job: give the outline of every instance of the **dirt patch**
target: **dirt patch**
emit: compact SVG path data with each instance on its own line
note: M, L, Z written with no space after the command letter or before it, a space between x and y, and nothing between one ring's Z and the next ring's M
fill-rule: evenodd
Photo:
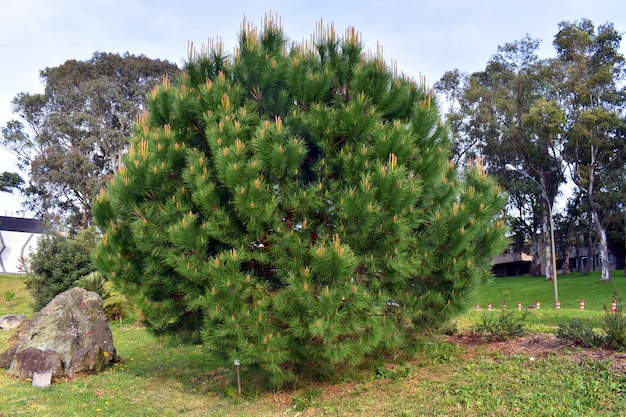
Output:
M599 361L611 361L612 368L617 372L626 373L626 353L599 348L583 348L571 342L559 339L556 335L540 333L532 333L526 336L514 338L504 341L493 341L477 337L472 337L468 335L458 335L450 336L448 340L470 351L480 349L489 352L499 353L505 355L526 355L530 358L538 359L550 355L558 355L569 356L577 363L581 363L586 360Z

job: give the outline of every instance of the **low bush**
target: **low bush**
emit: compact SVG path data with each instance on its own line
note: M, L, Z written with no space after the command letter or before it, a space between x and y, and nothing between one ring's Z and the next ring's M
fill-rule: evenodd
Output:
M575 344L584 347L603 347L614 350L621 350L626 348L626 319L623 314L622 297L618 290L614 288L614 299L616 302L616 310L605 308L605 312L600 332L596 332L591 324L586 323L579 319L574 319L563 322L559 325L557 336L562 339L571 341Z
M97 293L105 299L107 295L105 290L105 286L107 282L106 278L98 271L94 271L80 278L76 281L75 286L82 288L88 291L96 292Z
M605 333L603 343L604 346L610 349L619 350L626 348L626 319L623 313L622 298L617 289L614 289L614 299L616 303L616 308L615 312L610 311L609 309L605 307L605 314L603 322L603 329Z
M15 296L15 293L12 291L6 291L4 294L5 303L8 309L10 310L11 306L11 303Z
M27 261L27 273L28 277L26 284L33 298L33 310L37 311L41 309L57 295L75 286L77 280L97 270L91 261L91 252L99 239L94 229L86 229L78 232L76 238L70 238L57 233L50 233L44 236L39 242L36 249Z
M563 340L570 341L576 345L584 347L593 347L598 346L602 343L602 339L594 330L592 325L579 319L574 319L567 321L560 322L557 332L557 337Z
M502 310L502 312L497 314L487 313L483 314L479 322L472 327L470 331L474 336L485 337L491 340L502 341L512 338L526 335L528 331L525 321L527 314L525 311L521 312L513 310Z

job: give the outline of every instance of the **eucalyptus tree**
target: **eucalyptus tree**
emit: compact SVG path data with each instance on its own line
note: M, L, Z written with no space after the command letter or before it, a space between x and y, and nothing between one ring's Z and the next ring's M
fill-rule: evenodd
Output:
M24 185L24 181L19 174L15 173L8 172L4 171L6 172L0 173L0 192L13 193L14 190L18 190L18 191L22 189Z
M626 128L625 117L626 89L624 85L626 77L624 56L620 52L621 34L609 23L595 27L591 21L584 19L579 22L561 22L554 43L558 56L552 61L556 74L560 74L558 81L560 104L567 116L565 156L572 171L571 176L579 191L587 201L591 220L598 238L602 262L602 280L610 280L609 249L607 229L610 222L623 216L624 204L624 185L626 181Z
M457 70L447 72L434 87L446 95L450 108L447 117L453 133L456 155L460 162L467 157L481 156L490 171L510 193L510 203L523 221L516 222L516 226L522 228L517 236L530 236L534 264L531 273L539 275L538 264L541 244L539 231L543 231L546 265L551 263L549 224L550 208L553 204L564 175L562 156L564 116L555 99L556 95L551 82L553 76L551 66L536 55L540 42L527 36L521 40L498 47L498 51L487 63L485 70L471 74L464 74ZM536 184L523 177L505 171L506 164L511 164L534 179ZM546 279L552 279L552 270L546 267Z
M28 174L28 185L23 188L28 209L48 218L56 216L72 227L88 227L92 224L91 201L111 175L118 168L135 120L144 108L147 92L166 75L176 77L180 71L177 66L166 61L149 59L144 56L122 55L96 52L88 61L69 60L59 66L45 69L39 74L46 90L40 94L21 92L12 100L13 108L19 119L9 121L2 130L0 143L18 156L18 166Z

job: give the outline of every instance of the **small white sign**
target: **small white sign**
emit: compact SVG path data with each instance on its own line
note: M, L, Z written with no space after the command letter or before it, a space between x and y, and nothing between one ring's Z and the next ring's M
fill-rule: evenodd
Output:
M35 387L46 387L50 386L52 377L52 371L46 371L42 372L35 372L33 373L32 382L32 386Z

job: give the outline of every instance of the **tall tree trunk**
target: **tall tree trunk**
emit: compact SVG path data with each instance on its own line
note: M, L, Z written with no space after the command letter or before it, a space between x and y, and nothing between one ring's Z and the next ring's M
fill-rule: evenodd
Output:
M552 207L552 202L551 202L547 192L547 184L545 171L542 170L540 178L541 183L540 185L542 190L544 202L542 213L542 227L544 238L545 260L545 272L546 280L553 280L557 277L554 276L553 262L556 262L552 254L552 248L555 243L552 240L553 231L551 225L553 224L551 216L553 215L551 207Z
M562 274L567 274L571 273L569 264L570 254L572 250L573 246L574 234L574 225L571 221L568 226L565 244L565 256L562 270Z
M549 219L550 213L547 207L543 210L543 222L544 238L545 260L546 260L545 271L546 280L554 280L552 264L553 265L551 246L553 243L551 240L550 227L550 223Z
M601 272L602 270L601 279L603 281L610 281L610 266L608 252L608 244L606 234L606 227L603 225L598 213L595 203L594 193L595 170L597 149L591 144L591 160L589 172L588 198L592 216L592 222L598 234L602 259Z
M592 224L590 223L587 228L588 229L587 234L586 242L587 250L587 256L584 268L583 275L589 275L591 271L593 266L594 250L594 243L591 235L592 233Z
M530 271L531 276L541 276L540 262L541 264L541 244L539 236L535 233L531 239L531 259L532 257Z
M610 281L610 267L609 258L608 243L606 235L606 228L602 224L596 211L592 209L592 218L597 232L599 236L600 246L600 251L602 260L601 267L601 281Z

